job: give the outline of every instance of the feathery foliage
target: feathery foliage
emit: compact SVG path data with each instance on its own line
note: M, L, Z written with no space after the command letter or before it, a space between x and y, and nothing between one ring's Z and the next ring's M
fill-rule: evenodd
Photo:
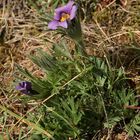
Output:
M29 78L33 85L33 89L39 93L38 95L34 95L27 98L38 100L43 99L47 99L47 101L43 103L44 104L37 109L38 114L43 114L43 116L39 122L40 127L49 130L55 139L65 139L69 138L80 139L89 139L93 137L97 131L106 127L112 129L116 126L121 123L122 127L127 129L125 131L132 130L128 133L137 133L139 130L138 124L139 124L138 116L134 110L129 110L124 107L130 105L138 105L138 103L135 99L135 93L130 87L125 76L124 72L122 68L118 69L109 66L106 61L95 57L82 57L78 55L71 55L69 51L67 50L67 46L63 43L64 44L55 45L53 55L48 54L47 52L43 52L42 50L38 50L38 54L34 56L30 56L31 60L41 68L44 73L44 78L36 78L30 73L27 70L19 69L22 73ZM44 137L41 133L32 137ZM34 114L31 118L33 118Z

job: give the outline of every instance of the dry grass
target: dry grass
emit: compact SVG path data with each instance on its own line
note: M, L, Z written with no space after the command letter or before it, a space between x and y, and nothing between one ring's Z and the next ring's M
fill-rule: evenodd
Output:
M47 23L44 23L38 18L39 16L37 12L32 8L28 6L24 0L4 0L0 5L0 31L4 33L0 37L3 41L0 42L0 92L0 103L8 108L8 109L21 116L24 117L35 110L39 103L31 102L23 105L20 99L18 94L14 90L14 85L15 77L17 74L15 69L14 64L17 63L25 67L30 71L32 71L35 75L40 76L42 74L38 68L32 64L32 62L26 56L31 53L35 53L35 48L42 48L47 51L51 46L51 42L57 42L61 41L61 37L59 36L54 37L51 32L46 31L47 27L42 27ZM103 57L106 56L110 62L111 65L118 67L122 66L126 68L126 71L131 77L136 89L140 92L140 40L140 18L139 14L140 6L140 2L133 0L128 2L126 6L122 7L116 7L115 0L107 5L100 5L100 9L98 9L92 14L92 18L90 21L82 23L83 30L88 54L91 55L95 55L99 57ZM0 132L4 139L6 140L7 134L8 134L15 139L19 136L21 129L26 134L22 137L27 137L32 131L32 129L28 132L27 126L31 124L23 123L22 118L18 119L2 111L0 113ZM44 41L48 40L49 42Z

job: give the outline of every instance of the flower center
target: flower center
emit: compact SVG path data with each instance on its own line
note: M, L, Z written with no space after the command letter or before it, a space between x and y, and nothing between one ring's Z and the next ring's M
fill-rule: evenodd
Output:
M62 13L60 20L62 22L70 18L70 15L65 13Z

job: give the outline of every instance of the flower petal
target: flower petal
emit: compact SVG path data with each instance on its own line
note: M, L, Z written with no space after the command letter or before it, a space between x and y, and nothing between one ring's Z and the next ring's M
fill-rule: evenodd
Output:
M76 17L77 7L75 4L72 8L71 12L70 13L70 20L74 19Z
M68 24L66 20L62 22L59 22L59 26L63 27L64 28L68 28Z
M53 30L57 29L58 25L59 27L59 22L55 20L51 21L48 25L48 28Z
M54 19L56 20L60 20L61 16L61 12L55 12L54 15Z
M20 82L15 88L17 88L15 89L20 91L24 90L28 90L32 89L32 85L31 82L26 81L22 81L24 82Z
M25 82L25 86L27 90L31 90L32 89L32 85L31 82Z
M69 13L70 14L72 7L74 3L74 2L75 1L71 0L64 6L60 7L56 9L55 10L56 16L58 13L58 15L64 12L65 13Z
M18 85L14 88L17 90L21 90L22 88L22 90L26 88L23 88L19 85Z
M29 94L31 93L27 90L22 90L20 91L24 94Z

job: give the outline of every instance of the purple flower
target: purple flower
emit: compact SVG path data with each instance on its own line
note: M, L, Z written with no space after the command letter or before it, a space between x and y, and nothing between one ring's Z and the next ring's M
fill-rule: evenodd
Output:
M32 87L32 86L31 82L25 81L21 82L20 81L19 85L16 86L16 90L18 90L25 94L30 95L31 95Z
M71 0L64 6L60 7L56 9L55 8L54 20L52 21L48 24L48 28L54 30L58 28L59 27L68 28L68 22L75 18L76 16L77 7L78 6L74 5L74 1L72 0Z

